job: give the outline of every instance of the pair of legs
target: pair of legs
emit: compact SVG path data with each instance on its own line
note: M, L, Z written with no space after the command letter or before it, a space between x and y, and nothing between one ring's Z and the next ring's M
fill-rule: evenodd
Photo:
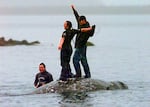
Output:
M81 63L84 69L85 74L85 78L90 78L91 76L90 70L89 67L87 60L86 53L87 46L85 46L81 48L76 48L73 58L73 62L76 73L76 77L81 77L81 73L80 60L81 62Z
M72 78L73 76L73 74L71 72L70 62L70 58L72 53L72 49L64 49L62 50L61 51L61 64L62 68L60 78L60 80L66 81L68 77L69 78Z

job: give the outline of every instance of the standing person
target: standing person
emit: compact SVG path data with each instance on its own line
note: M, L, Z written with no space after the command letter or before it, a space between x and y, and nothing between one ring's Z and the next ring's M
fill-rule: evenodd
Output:
M72 78L73 76L72 71L71 73L70 60L72 54L72 50L71 41L73 39L74 35L79 33L82 32L86 32L92 30L92 27L79 29L72 29L72 23L69 21L65 21L64 24L64 28L65 30L62 35L60 42L58 46L58 49L61 50L60 54L61 64L62 68L60 78L58 79L65 81L69 78Z
M37 88L52 81L53 81L52 73L51 75L50 73L46 71L46 67L44 63L40 63L39 68L39 70L40 72L36 74L34 84L35 87Z
M75 50L76 48L73 58L73 62L76 73L76 77L81 77L81 70L79 61L80 62L81 60L81 63L84 69L85 75L84 77L86 78L90 78L91 76L91 75L89 67L87 60L86 53L87 48L86 44L88 39L89 39L90 36L93 36L95 30L95 26L96 25L92 26L92 31L88 32L83 32L79 33L76 37L75 46ZM71 5L72 9L76 19L78 25L78 29L84 28L88 28L90 25L88 21L87 21L85 16L79 16L78 12L75 9L73 5Z

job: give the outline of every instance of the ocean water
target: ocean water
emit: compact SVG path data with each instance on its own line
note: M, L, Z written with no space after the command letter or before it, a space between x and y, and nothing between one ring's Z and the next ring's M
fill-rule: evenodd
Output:
M87 18L91 24L96 24L96 31L94 36L88 40L92 42L96 45L92 47L88 47L87 52L88 60L90 67L92 78L107 81L121 81L127 84L129 88L128 90L100 91L83 93L80 95L72 95L68 96L55 93L51 94L50 93L42 94L35 94L25 95L35 90L33 84L35 75L38 71L38 67L39 63L44 62L48 71L52 73L54 80L57 80L59 77L61 69L60 64L59 51L57 48L61 35L63 31L63 24L65 20L71 20L73 24L74 28L76 28L76 23L73 15L69 15L63 16L59 15L33 16L35 15L24 16L14 15L16 16L9 15L11 16L0 16L0 36L4 36L6 40L10 38L18 40L22 40L25 39L29 41L39 40L41 44L33 46L16 46L0 47L0 107L68 107L149 107L150 103L150 95L149 97L150 89L150 35L150 20L150 15L87 15ZM72 72L74 73L74 69L71 61ZM74 45L74 42L71 43Z

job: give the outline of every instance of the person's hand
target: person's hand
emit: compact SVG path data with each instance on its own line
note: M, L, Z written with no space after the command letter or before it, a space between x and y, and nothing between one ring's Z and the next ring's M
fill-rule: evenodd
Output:
M36 86L35 84L35 89L36 87L37 89L39 84L37 84Z
M58 48L58 50L61 50L62 48L63 47L59 45Z
M92 29L95 29L96 25L92 25Z
M95 35L94 34L96 25L92 25L92 29L90 35L91 36Z
M74 9L74 5L71 5L71 8Z

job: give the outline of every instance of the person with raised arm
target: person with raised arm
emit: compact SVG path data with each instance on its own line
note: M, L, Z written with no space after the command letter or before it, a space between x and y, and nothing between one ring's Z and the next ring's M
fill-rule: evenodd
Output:
M78 77L76 78L83 76L81 75L80 60L81 62L81 63L84 69L85 75L84 77L86 78L90 78L91 76L90 69L88 63L86 54L87 50L87 45L86 45L89 38L89 37L93 36L95 29L95 25L93 25L92 28L92 30L88 32L81 32L77 34L75 44L75 52L73 58L73 62L76 73L75 77ZM77 22L78 29L85 28L89 28L90 26L89 22L87 21L85 16L81 15L83 16L79 16L78 12L76 11L74 6L72 4L71 7L72 9Z

